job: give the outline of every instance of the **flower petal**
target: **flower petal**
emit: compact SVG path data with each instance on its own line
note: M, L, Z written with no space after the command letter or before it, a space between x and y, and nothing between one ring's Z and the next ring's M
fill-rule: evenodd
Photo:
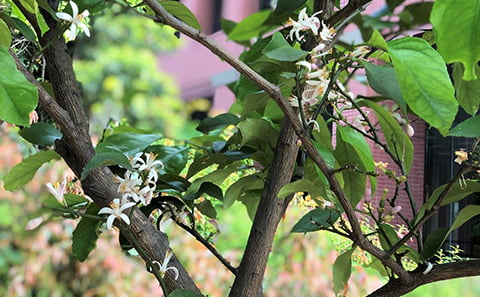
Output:
M71 22L73 21L73 17L67 13L61 12L57 12L56 15L58 18L66 21Z
M175 273L175 278L173 279L177 280L179 276L179 272L177 268L172 266L167 268L164 271L165 274L168 270L173 270Z
M77 18L78 14L78 7L75 2L71 1L68 2L70 3L72 10L72 16L75 18Z
M98 213L99 214L111 214L113 213L113 209L109 207L104 207L100 209Z
M119 215L120 219L121 219L128 225L130 224L130 220L128 216L127 215L122 213L121 215L120 213L120 217Z
M115 216L114 215L110 215L107 219L107 229L109 229L109 231L112 227L113 223L115 219Z

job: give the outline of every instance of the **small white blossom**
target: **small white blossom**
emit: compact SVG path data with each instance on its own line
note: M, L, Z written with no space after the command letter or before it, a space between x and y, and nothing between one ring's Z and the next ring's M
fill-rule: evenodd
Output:
M63 205L64 203L64 195L66 192L66 190L67 182L65 178L60 184L61 185L54 185L51 183L47 183L46 185L47 189L55 198L59 203Z
M158 269L162 278L165 277L165 273L169 270L171 270L175 272L175 280L177 280L179 276L179 273L177 268L172 266L168 267L168 263L173 255L174 254L170 251L172 250L167 250L164 260L162 264L160 262L156 261L152 261L152 264L154 264L158 265Z
M295 35L297 41L302 41L304 37L299 34L303 31L311 30L315 36L318 34L318 30L320 26L320 20L315 16L322 11L317 12L309 18L308 14L306 12L306 8L304 8L300 11L297 22L290 18L287 24L293 26L289 34L289 38L293 40L293 35Z
M121 200L117 198L112 201L111 206L112 207L103 207L103 208L99 210L98 214L109 214L108 218L107 219L107 228L111 230L114 220L117 219L117 218L123 220L127 225L130 224L130 220L128 216L127 215L123 213L123 211L134 206L135 204L136 203L126 201L128 200Z
M138 203L139 199L137 194L140 190L140 187L143 182L138 173L129 171L126 171L124 177L124 178L115 175L114 177L114 181L119 183L118 190L121 193L123 198L131 198Z
M84 32L87 37L90 37L90 31L84 19L89 16L88 10L84 10L83 12L79 14L78 7L76 3L70 0L70 5L72 9L72 15L64 12L57 12L56 15L59 19L61 19L71 23L70 27L67 34L67 41L71 41L75 39L77 35L77 27Z
M324 41L331 41L335 35L335 31L333 28L329 28L323 21L322 23L322 27L323 27L319 34L320 38Z

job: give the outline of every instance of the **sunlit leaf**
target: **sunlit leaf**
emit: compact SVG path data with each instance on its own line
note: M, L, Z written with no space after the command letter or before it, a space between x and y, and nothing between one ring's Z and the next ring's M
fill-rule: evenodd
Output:
M458 109L458 104L454 95L454 89L442 57L423 39L411 37L407 37L388 42L388 51L393 62L402 95L410 108L419 116L429 124L439 130L442 135L446 135L454 119Z
M162 1L158 2L163 6L163 8L176 17L188 25L198 30L201 30L201 27L197 19L193 13L183 4L177 1Z
M459 103L466 112L471 115L475 115L479 109L480 99L480 66L476 65L474 67L477 78L469 81L463 80L464 69L463 65L459 63L455 63L453 67L453 74L454 84L456 92L456 97Z
M10 46L12 39L9 28L5 22L1 19L0 20L0 46L6 48L7 50Z
M436 0L433 7L430 19L434 29L437 47L439 52L443 57L447 63L460 62L465 66L465 71L463 77L464 80L471 80L476 79L475 66L480 59L480 39L478 35L480 31L480 2L477 0Z
M461 123L457 125L450 131L448 135L450 136L463 137L469 137L473 138L480 137L480 115L476 115L476 116L469 118Z
M343 291L347 285L349 279L351 274L352 264L351 256L355 249L355 246L337 257L333 266L333 272L334 290L336 294Z
M231 31L228 35L228 38L235 41L242 41L249 40L254 37L256 37L262 32L268 28L262 23L267 19L271 12L270 10L264 10L257 12L250 15L237 24Z
M50 160L60 159L60 156L56 152L52 151L41 151L25 159L13 167L4 178L4 186L7 191L13 191L26 184L32 179L37 171L43 164L52 161Z
M13 59L10 55L7 48L3 47L0 47L0 107L0 119L13 124L25 126L29 126L30 124L29 114L37 105L38 99L37 88L26 79L21 72L19 72Z
M268 57L275 60L282 61L296 61L300 59L308 54L308 52L298 49L293 48L285 39L283 35L279 32L274 33L272 38L268 45L263 49L262 53Z

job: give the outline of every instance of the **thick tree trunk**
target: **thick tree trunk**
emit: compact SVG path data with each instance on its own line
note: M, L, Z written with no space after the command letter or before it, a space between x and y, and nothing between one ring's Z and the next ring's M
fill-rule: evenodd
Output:
M287 120L283 120L282 126L280 134L277 142L275 154L272 164L265 186L253 223L250 233L247 245L229 296L234 297L240 296L245 297L255 297L259 296L262 290L261 286L269 254L271 250L274 236L278 225L292 197L287 197L283 199L277 197L280 188L291 181L295 165L296 157L298 153L297 136Z

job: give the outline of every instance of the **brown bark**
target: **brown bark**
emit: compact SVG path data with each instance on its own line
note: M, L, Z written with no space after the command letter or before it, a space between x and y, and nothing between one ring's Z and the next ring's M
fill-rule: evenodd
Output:
M298 152L297 138L295 132L287 120L282 121L282 127L277 141L274 158L266 181L265 186L253 223L245 251L229 296L234 297L240 296L245 297L258 297L262 290L261 286L269 254L271 250L274 236L278 225L292 197L287 197L283 199L278 198L278 193L281 187L289 183L292 177L296 159Z
M47 73L55 95L55 100L39 85L33 75L24 68L16 57L17 66L31 83L36 85L39 91L39 104L57 123L63 134L63 138L55 142L55 149L79 178L84 167L95 154L88 130L88 124L82 104L79 87L75 77L71 58L67 52L67 48L61 33L56 27L56 22L50 19L51 30L39 39L44 49L44 54L47 65ZM148 264L155 260L162 262L169 245L167 237L153 226L148 218L139 210L135 208L132 214L130 225L122 224L122 228L126 228L135 235L136 240L145 252L144 259ZM87 195L91 197L98 206L105 206L118 196L117 190L112 178L112 174L108 168L98 168L90 172L82 182L82 187ZM200 293L193 281L175 256L170 259L169 266L175 266L179 271L179 280L174 280L168 273L164 279L170 292L178 288L191 290L195 292ZM30 22L35 23L36 19L29 19Z
M410 273L410 275L413 280L412 284L406 285L398 279L390 280L387 284L368 295L368 297L394 297L401 296L412 291L418 287L430 283L445 280L463 277L476 276L480 274L480 260L473 260L469 261L464 261L438 265L434 265L433 269L429 272L423 275L423 271Z

